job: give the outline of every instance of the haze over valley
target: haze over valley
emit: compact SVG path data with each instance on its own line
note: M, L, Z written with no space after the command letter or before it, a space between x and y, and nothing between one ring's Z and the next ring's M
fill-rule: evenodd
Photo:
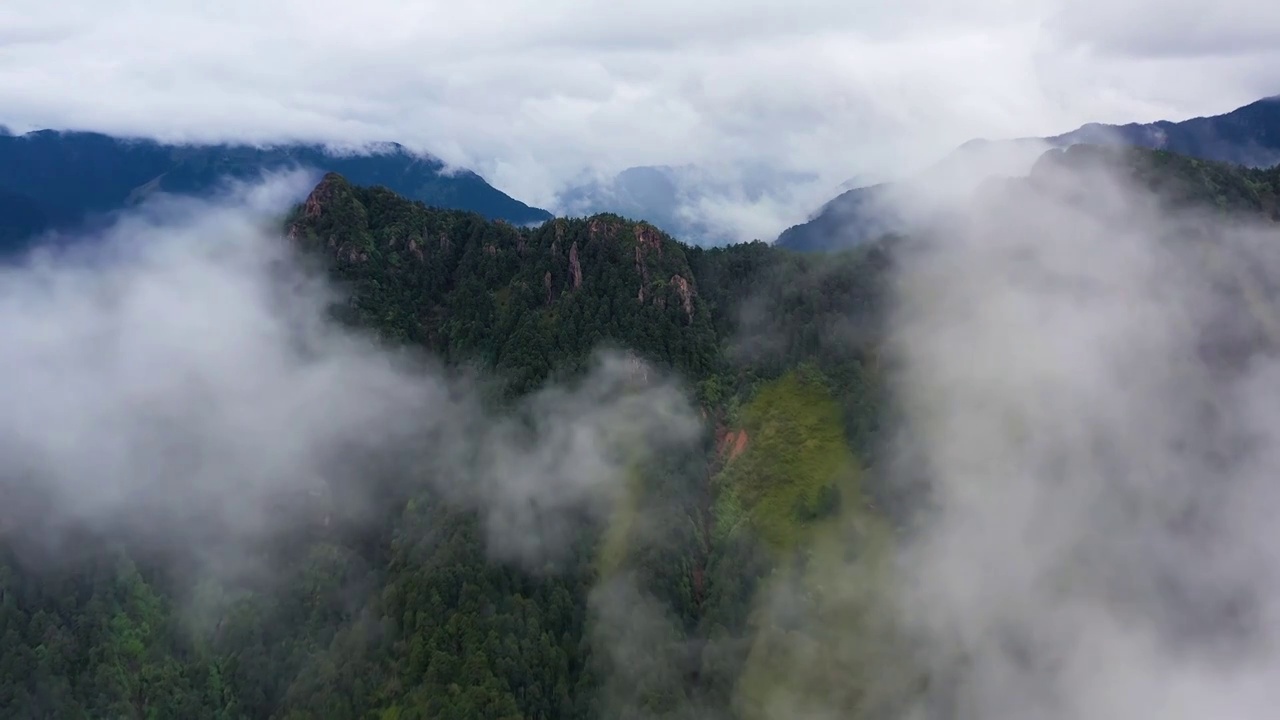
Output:
M0 432L0 716L18 718L641 720L1269 720L1279 702L1280 508L1280 364L1280 14L1265 3L1005 2L604 4L424 3L142 3L18 2L0 14Z

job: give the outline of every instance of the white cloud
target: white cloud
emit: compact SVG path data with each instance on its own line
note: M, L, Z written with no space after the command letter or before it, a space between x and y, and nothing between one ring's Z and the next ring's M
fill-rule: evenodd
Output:
M1280 390L1269 304L1257 301L1277 280L1274 227L1239 225L1191 211L1172 213L1125 176L1082 162L1043 174L1035 184L997 188L950 217L937 233L899 254L892 332L896 390L905 414L904 464L930 480L929 500L902 563L906 587L900 608L928 642L926 652L963 717L1074 720L1081 718L1267 718L1280 697L1273 679L1280 666L1278 555L1277 418L1268 400Z
M13 128L56 126L192 139L396 140L477 170L502 189L530 203L552 205L557 192L587 170L611 174L631 165L759 163L820 176L814 192L791 193L779 215L801 220L828 185L833 189L853 174L924 164L968 138L1061 132L1086 121L1154 120L1225 111L1280 88L1280 65L1270 50L1280 38L1280 12L1260 0L1232 0L1230 11L1204 1L1155 4L1155 0L911 1L890 4L840 0L653 2L640 5L582 0L407 3L395 0L279 2L143 0L120 5L87 0L11 0L0 13L0 108ZM756 206L743 226L760 226Z
M0 409L0 536L56 545L67 528L126 531L218 568L241 571L261 541L331 515L334 524L366 518L371 504L428 487L481 514L495 555L539 563L563 550L581 518L607 515L636 456L630 443L666 449L696 440L700 425L681 388L655 371L636 381L643 364L626 356L602 355L591 371L571 384L546 385L514 409L494 411L471 381L445 372L429 358L385 348L364 333L332 322L327 310L341 296L280 237L276 208L316 179L301 173L230 186L220 197L200 201L157 196L92 238L0 270L0 394L8 400Z

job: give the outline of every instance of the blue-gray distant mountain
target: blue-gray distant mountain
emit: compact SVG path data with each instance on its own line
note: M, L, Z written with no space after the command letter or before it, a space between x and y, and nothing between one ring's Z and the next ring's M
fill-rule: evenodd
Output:
M1195 118L1180 122L1162 121L1145 124L1108 125L1091 123L1068 133L1046 139L1052 146L1061 147L1077 144L1120 144L1152 149L1160 149L1202 159L1225 162L1252 167L1270 167L1280 163L1280 95L1258 101L1221 115Z
M676 234L676 228L687 224L676 212L680 199L680 190L673 168L661 166L629 167L609 181L594 181L571 187L560 194L557 200L557 207L569 216L587 215L606 211L635 219L643 219L670 233Z
M816 181L816 175L781 172L762 165L738 166L721 173L690 165L678 166L639 166L626 169L610 179L587 182L560 192L555 209L567 216L585 216L600 213L611 213L635 220L643 220L688 243L704 246L717 246L752 238L740 238L741 229L714 217L709 217L704 204L716 205L722 203L739 206L781 196L802 184Z
M905 228L897 212L903 207L902 198L934 193L940 188L962 188L994 175L1023 175L1046 150L1081 144L1123 145L1166 150L1196 158L1226 162L1253 167L1269 167L1280 163L1280 96L1263 99L1222 115L1195 118L1180 122L1162 121L1144 124L1108 125L1090 123L1070 132L1047 138L1026 138L1003 141L971 140L942 162L913 179L848 190L827 203L806 222L785 230L775 242L780 246L802 251L828 250L855 245ZM917 193L914 184L929 190Z
M540 223L553 217L548 211L531 207L501 192L473 172L450 170L438 159L415 154L392 142L364 154L335 154L318 145L295 144L266 147L239 145L169 145L146 140L121 139L97 133L42 131L18 135L0 132L0 250L20 248L34 235L47 230L72 230L95 218L126 207L155 192L199 194L213 190L225 178L250 178L268 171L298 167L337 172L359 185L384 185L399 194L435 207L477 212L487 218L522 225Z

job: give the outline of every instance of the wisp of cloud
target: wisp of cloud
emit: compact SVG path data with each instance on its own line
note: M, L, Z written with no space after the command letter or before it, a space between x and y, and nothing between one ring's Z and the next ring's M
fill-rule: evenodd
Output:
M515 409L492 410L473 385L413 351L386 347L367 332L335 323L330 311L342 296L281 234L281 213L315 178L290 173L230 187L214 200L160 197L121 217L106 232L0 270L0 461L0 534L33 542L54 558L68 529L112 537L121 532L213 568L243 569L260 543L310 524L365 519L382 492L421 485L485 519L494 553L506 559L546 562L574 538L575 521L608 512L621 479L644 449L697 436L698 425L680 387L664 381L637 382L638 361L609 355L575 384L547 388Z
M1162 203L1107 162L1048 162L1030 179L992 185L971 205L900 254L892 323L896 394L903 407L907 440L929 482L932 500L902 554L902 614L926 643L932 690L918 708L922 717L1070 720L1267 718L1280 703L1277 613L1280 608L1280 540L1274 519L1280 508L1280 372L1270 331L1280 265L1275 230Z

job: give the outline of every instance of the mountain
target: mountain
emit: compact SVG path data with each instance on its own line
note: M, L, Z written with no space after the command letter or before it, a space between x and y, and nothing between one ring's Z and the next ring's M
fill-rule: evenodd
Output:
M393 143L364 154L337 154L317 145L285 145L267 148L242 145L168 145L146 140L122 139L94 133L44 131L18 135L0 135L0 248L14 248L38 231L71 229L137 203L154 192L200 194L210 191L226 178L253 178L264 172L297 167L340 172L362 184L383 185L412 198L442 207L478 212L488 218L522 225L550 220L549 212L525 205L487 184L481 177L469 171L451 171L438 159L416 155Z
M332 487L331 497L375 495L377 515L340 502L316 510L318 522L262 551L275 568L268 584L237 587L200 586L194 605L213 615L193 630L186 618L190 588L181 584L187 564L169 565L148 542L125 535L84 543L72 567L42 568L38 553L13 536L22 520L0 511L0 630L8 648L0 665L0 705L21 717L138 716L200 718L417 717L583 719L687 708L698 717L728 717L738 673L767 669L748 655L751 605L769 565L854 519L873 521L858 533L884 532L863 501L863 470L875 433L876 372L868 356L877 329L850 322L850 307L871 315L881 293L883 253L851 253L841 260L797 257L762 243L710 250L684 245L649 224L606 213L523 228L410 200L382 187L360 187L331 172L289 216L283 234L321 265L347 296L335 312L338 321L370 330L385 343L421 348L455 369L473 368L496 380L488 403L536 411L529 429L557 439L559 423L574 423L561 443L593 426L589 407L545 416L566 391L541 391L548 383L571 388L591 374L599 347L624 347L638 360L632 382L674 372L706 423L690 446L642 461L603 525L561 517L579 537L552 565L494 561L488 526L466 497L372 464L356 482L380 488ZM711 636L725 635L721 651L704 658L694 648ZM485 433L458 412L457 433ZM826 568L857 561L824 551ZM523 447L524 425L518 424L510 441ZM618 390L603 391L594 402L609 403ZM556 445L551 453L591 449ZM643 659L625 647L647 648Z
M42 231L50 226L51 222L45 210L39 202L27 195L16 191L0 188L0 226L0 249L18 244L25 239Z
M267 577L240 584L191 574L202 544L156 543L99 527L84 527L62 563L41 563L50 514L26 522L7 500L0 506L0 704L14 717L385 718L588 720L613 717L750 720L803 716L866 719L908 716L921 693L946 694L945 657L916 658L911 637L895 625L889 575L894 546L911 530L912 509L931 505L888 480L895 401L885 382L895 351L885 347L889 284L901 257L927 249L931 238L894 238L833 254L802 254L756 241L722 248L690 247L649 224L606 213L523 228L432 206L330 172L287 217L278 238L304 253L343 291L332 309L334 321L371 334L381 346L425 352L460 378L486 377L478 409L451 397L456 387L432 387L431 404L448 422L422 430L413 412L397 419L409 449L367 457L326 435L352 476L336 475L309 524L232 559L267 563ZM974 196L1041 232L1057 221L1020 211L1048 198L1112 211L1110 188L1084 182L1091 167L1117 168L1153 190L1167 216L1193 206L1277 221L1280 174L1136 149L1079 146L1042 155L1024 179L980 182ZM643 393L670 373L702 424L694 441L645 453L643 413L601 413L657 396L660 426L681 424L670 396ZM309 348L307 395L340 385L389 403L408 388L330 373ZM611 462L626 467L624 484L593 512L567 512ZM624 383L594 381L600 347L623 349ZM1224 328L1249 332L1219 341L1240 352L1264 332L1243 325L1241 308L1223 306ZM376 436L370 414L351 402L316 410L353 416L352 425ZM554 557L536 554L548 537L566 541ZM491 515L482 506L498 488L510 493ZM509 456L469 440L496 436ZM278 428L264 426L263 445L272 446Z
M1280 162L1280 95L1263 99L1221 115L1195 118L1179 122L1161 121L1146 124L1132 123L1123 125L1087 124L1073 131L1044 139L1052 146L1059 147L1075 144L1118 144L1168 151L1188 156L1237 164L1252 167L1270 167Z
M563 215L578 216L607 212L634 219L643 219L686 242L703 246L723 245L758 236L750 227L738 227L733 216L719 214L718 209L724 206L762 205L767 209L769 204L797 187L815 180L815 176L799 173L784 173L761 166L736 167L720 174L695 166L638 166L629 168L606 180L596 180L571 187L558 195L555 206Z
M678 235L682 232L688 233L693 230L687 221L678 217L680 202L680 190L672 168L666 167L642 166L625 169L610 181L596 181L572 187L561 193L556 203L566 216L583 216L605 211L632 218L643 218L668 232Z
M971 191L980 177L1024 175L1043 151L1080 144L1121 145L1168 151L1197 158L1233 163L1253 167L1268 167L1280 162L1280 96L1261 100L1221 115L1195 118L1184 121L1118 125L1088 124L1064 134L1045 138L1024 138L1004 141L974 140L964 145L942 161L914 178L847 190L821 207L809 220L785 230L775 241L781 246L804 251L823 250L859 244L885 233L907 231L909 223L902 215L904 208L911 208L912 215L929 213L931 203L950 201Z

